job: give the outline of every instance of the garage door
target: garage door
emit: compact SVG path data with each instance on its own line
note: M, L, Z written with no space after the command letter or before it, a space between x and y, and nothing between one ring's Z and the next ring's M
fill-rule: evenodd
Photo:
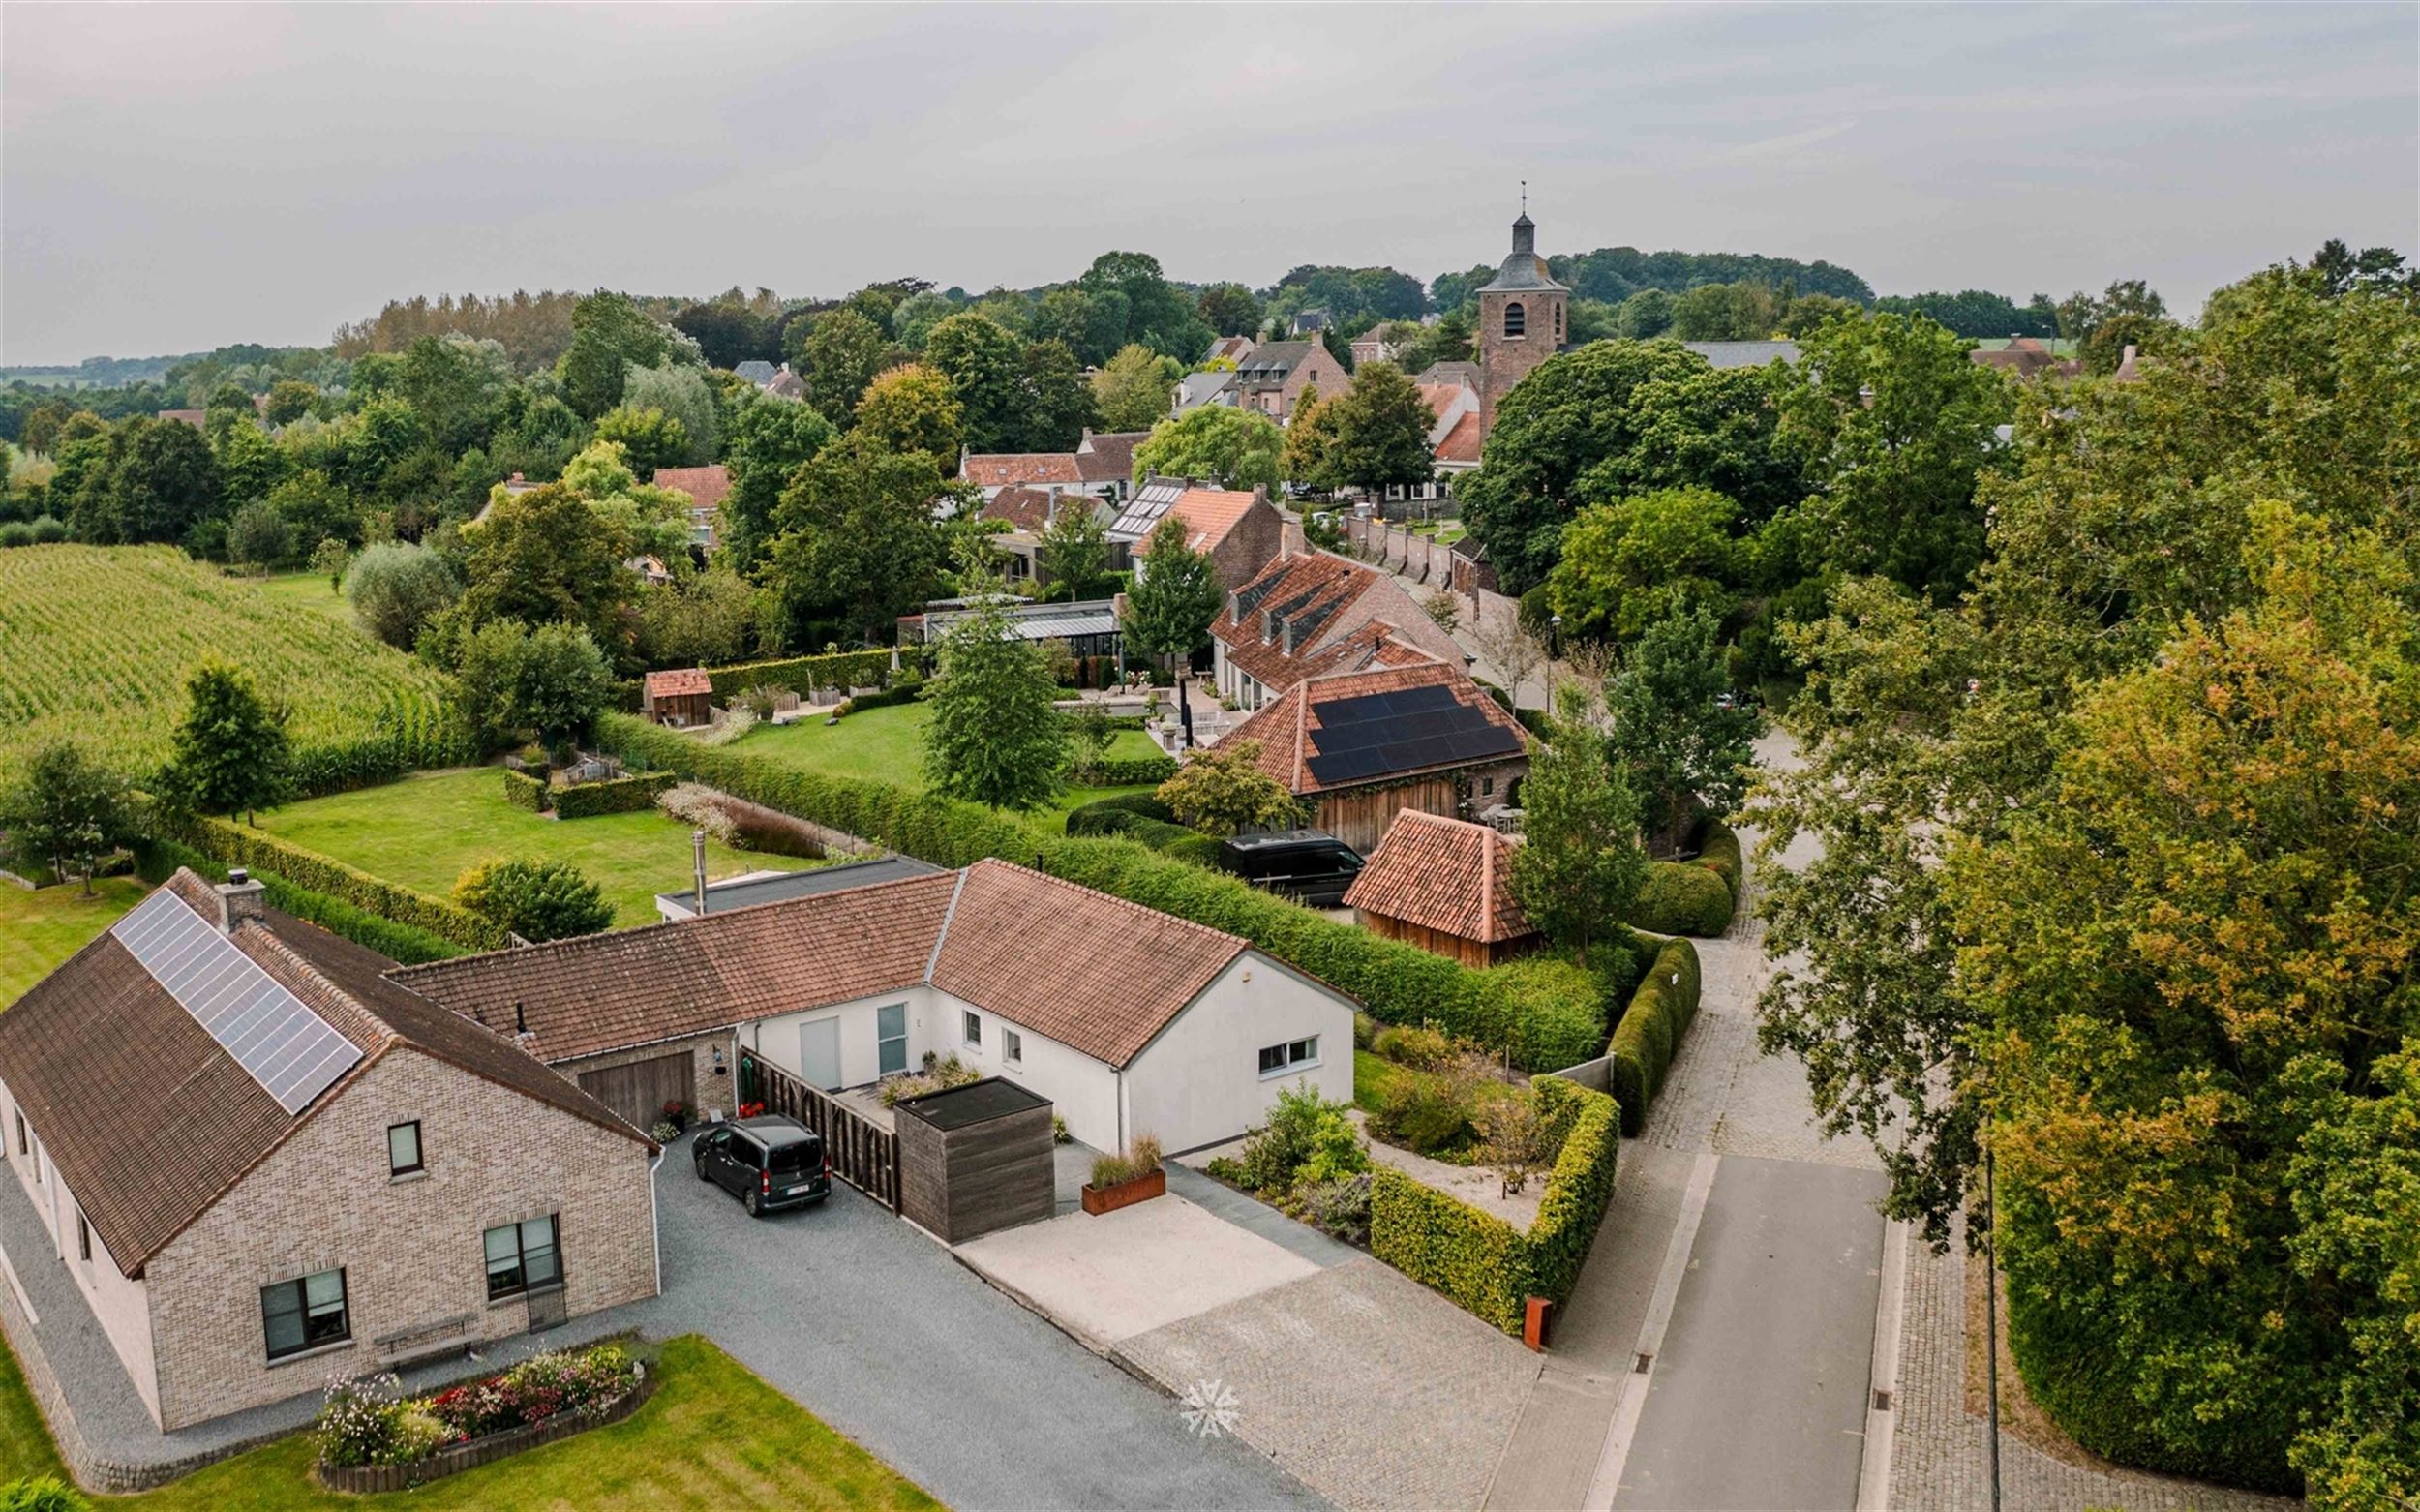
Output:
M674 1101L695 1109L694 1062L690 1052L683 1051L621 1066L580 1073L579 1085L644 1133L661 1119L664 1104Z

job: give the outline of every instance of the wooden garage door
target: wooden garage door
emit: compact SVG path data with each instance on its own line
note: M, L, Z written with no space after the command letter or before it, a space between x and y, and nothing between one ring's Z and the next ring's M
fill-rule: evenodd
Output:
M660 1120L665 1103L678 1102L695 1109L694 1060L686 1050L627 1065L580 1073L579 1085L644 1133Z

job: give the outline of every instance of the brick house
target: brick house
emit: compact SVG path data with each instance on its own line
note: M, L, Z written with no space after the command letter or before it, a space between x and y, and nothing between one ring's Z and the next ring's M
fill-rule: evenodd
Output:
M658 469L652 480L655 486L681 492L689 496L690 546L701 551L711 551L719 541L719 511L733 487L726 465L715 464L702 467Z
M1284 424L1290 419L1306 389L1315 386L1322 396L1333 397L1350 387L1350 376L1319 340L1313 339L1263 344L1238 362L1234 375L1235 403L1242 408L1256 410Z
M1399 813L1343 900L1366 930L1411 944L1474 967L1492 966L1536 947L1542 940L1511 893L1510 858L1517 843L1490 826L1407 808Z
M1128 537L1137 581L1146 573L1151 534L1165 519L1177 519L1185 528L1188 547L1208 556L1221 588L1249 582L1281 554L1286 522L1261 486L1243 492L1195 486L1184 489L1140 535ZM1117 526L1124 530L1130 523L1122 516Z
M1280 557L1240 587L1230 588L1225 608L1211 627L1218 692L1246 710L1256 710L1308 675L1351 670L1390 659L1432 659L1459 666L1466 660L1462 650L1390 576L1346 559L1316 552Z
M263 906L261 886L238 874L217 888L184 869L0 1015L0 1134L18 1185L157 1425L166 1432L318 1388L332 1370L358 1374L457 1351L555 1320L654 1296L657 1288L650 1140L515 1043L389 981L386 957Z

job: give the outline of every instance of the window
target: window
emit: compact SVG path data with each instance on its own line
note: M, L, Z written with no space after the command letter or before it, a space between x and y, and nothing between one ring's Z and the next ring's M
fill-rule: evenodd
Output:
M1260 1074L1265 1077L1318 1064L1318 1037L1315 1036L1281 1044L1264 1047L1258 1053Z
M261 1288L261 1301L267 1359L273 1360L349 1338L349 1328L345 1273L340 1267Z
M982 1022L979 1014L972 1012L963 1012L962 1016L962 1036L965 1043L970 1046L980 1047L982 1043Z
M1495 779L1491 777L1481 778L1481 796L1492 796L1495 791Z
M1526 333L1526 311L1522 302L1508 302L1504 308L1502 334L1506 337L1523 337Z
M1564 333L1564 307L1558 303L1554 308L1554 335L1559 341Z
M560 1283L556 1217L551 1215L486 1230L484 1236L488 1294L490 1301L554 1285Z
M421 1126L418 1120L390 1126L387 1131L391 1178L418 1172L424 1169L421 1146Z
M905 1004L883 1005L877 1010L878 1031L878 1075L888 1075L906 1072L908 1064L906 1008Z
M80 1260L88 1262L92 1260L92 1235L88 1221L78 1206L77 1214L78 1249Z
M21 1155L29 1153L30 1148L27 1125L21 1112L15 1115L15 1125L17 1152Z
M1003 1056L1005 1061L1013 1064L1022 1064L1021 1038L1016 1030L1003 1029Z

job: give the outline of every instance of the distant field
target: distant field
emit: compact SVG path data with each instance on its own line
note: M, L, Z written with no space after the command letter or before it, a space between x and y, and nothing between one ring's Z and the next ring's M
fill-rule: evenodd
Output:
M620 927L657 922L654 894L687 889L694 875L690 832L654 809L563 821L547 818L506 802L499 768L474 768L415 774L399 782L295 802L258 815L259 828L308 849L425 893L447 897L461 872L483 860L522 858L569 862L603 889ZM760 869L802 869L818 862L733 850L710 841L708 862L710 880Z
M302 572L257 578L241 578L233 580L252 586L269 596L330 616L348 626L354 623L349 606L340 591L332 590L324 574Z
M289 731L299 746L339 744L394 730L408 737L433 760L444 760L454 724L443 677L433 669L364 635L295 584L272 589L257 581L231 579L167 546L119 548L51 545L0 551L0 772L45 739L70 736L121 768L140 771L166 757L192 666L213 654L249 672L262 690L290 710Z

